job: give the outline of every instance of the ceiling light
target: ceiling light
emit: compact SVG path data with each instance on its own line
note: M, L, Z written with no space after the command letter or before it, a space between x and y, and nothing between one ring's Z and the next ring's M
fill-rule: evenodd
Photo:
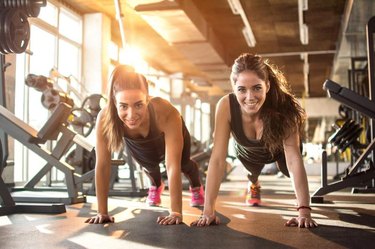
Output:
M240 14L239 9L238 3L239 4L240 4L239 1L235 0L228 0L229 5L234 15L236 15Z
M121 8L120 0L114 0L114 1L116 16L117 21L118 21L121 38L122 44L122 48L125 48L126 44L126 39L124 27L123 22L123 17L124 17L122 13Z
M252 32L249 32L249 29L245 28L244 27L242 31L245 38L246 42L249 47L255 47L256 43L254 35Z
M298 0L298 18L299 26L300 38L301 42L303 45L307 45L309 42L308 31L308 27L304 22L304 11L307 11L308 9L308 0Z
M240 15L245 26L242 31L247 44L248 44L249 47L254 47L256 44L256 40L249 22L242 6L240 2L240 0L228 0L228 3L234 15Z

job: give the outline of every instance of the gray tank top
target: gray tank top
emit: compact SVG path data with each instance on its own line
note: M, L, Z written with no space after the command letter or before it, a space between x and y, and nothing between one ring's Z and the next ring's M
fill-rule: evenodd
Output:
M266 148L262 140L248 139L245 134L242 124L242 119L240 106L238 102L234 93L230 93L229 96L230 106L231 120L230 122L231 132L234 138L234 144L236 153L238 158L244 163L243 160L251 164L266 164L274 162L278 160L282 156L281 152L276 153L273 157L268 148Z

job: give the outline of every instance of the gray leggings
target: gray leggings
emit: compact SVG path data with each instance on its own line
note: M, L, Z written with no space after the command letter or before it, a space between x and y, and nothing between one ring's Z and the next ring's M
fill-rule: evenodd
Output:
M266 164L261 164L251 163L244 159L245 158L238 157L238 158L244 166L245 168L249 173L247 176L250 181L255 184L258 180L258 178L261 172L265 165ZM281 157L277 160L276 159L276 164L278 168L282 173L288 177L290 177L289 174L289 172L286 163L285 155L282 153Z

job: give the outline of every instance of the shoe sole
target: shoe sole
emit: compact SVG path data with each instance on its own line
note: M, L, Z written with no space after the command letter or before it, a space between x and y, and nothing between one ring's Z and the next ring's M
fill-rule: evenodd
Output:
M205 205L203 204L192 204L191 202L190 206L193 207L201 207Z
M250 202L246 202L244 203L248 206L252 206L257 207L261 206L261 201L256 201L252 203Z
M147 203L148 205L153 207L157 207L161 205L161 203Z

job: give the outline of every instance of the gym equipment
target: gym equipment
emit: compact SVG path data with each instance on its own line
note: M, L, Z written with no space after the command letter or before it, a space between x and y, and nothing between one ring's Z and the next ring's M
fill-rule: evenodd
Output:
M53 88L53 81L45 76L41 75L28 74L25 80L26 85L35 89L38 91L42 92L41 101L42 105L47 109L51 111L53 111L59 103L66 103L71 106L74 106L74 102L72 98L71 98L65 93L61 91L57 90Z
M67 192L68 197L46 197L48 198L25 196L26 197L16 196L12 198L19 202L47 202L71 204L76 203L83 202L87 199L78 191L82 188L82 183L92 178L92 174L88 174L80 175L76 173L74 167L60 160L73 143L75 143L89 151L94 150L93 146L88 143L85 138L66 127L66 121L71 111L71 107L64 103L60 103L40 131L38 132L30 126L18 118L4 107L0 106L0 128L8 134L20 142L29 149L48 162L34 177L27 182L23 188L15 188L14 191L29 190L39 190L34 187L54 166L63 173L65 177L66 189L59 189ZM56 144L52 151L40 147L40 144L44 144L48 140L55 140Z
M342 180L329 184L327 178L327 155L325 151L323 152L322 157L321 180L321 187L315 191L311 198L312 203L323 203L323 198L322 196L331 192L350 187L370 186L369 191L373 191L373 187L371 181L374 181L375 177L374 161L370 161L368 168L359 170L364 164L365 160L375 151L375 140L372 136L372 140L354 164L351 166L346 175ZM375 102L372 101L344 87L342 87L338 84L330 80L326 80L323 87L328 93L330 97L335 99L372 119L375 119ZM357 136L358 130L355 134L353 137ZM355 193L357 190L353 190Z
M29 23L27 19L29 17L37 17L40 11L40 7L46 6L46 0L19 0L15 1L9 0L3 0L0 3L1 10L0 8L0 53L2 54L17 53L21 53L25 51L28 45L29 40L30 36L30 28Z
M27 20L27 16L37 17L41 7L46 5L46 0L33 0L17 1L5 0L0 2L0 72L0 109L5 111L6 113L10 111L5 109L6 104L5 97L5 82L4 75L6 67L10 65L5 63L5 54L14 53L21 53L25 51L29 42L30 32L29 24ZM65 205L61 204L47 205L38 205L16 204L8 189L1 176L4 168L7 166L8 150L8 142L6 132L2 129L0 129L0 215L5 215L19 213L52 213L56 214L66 212ZM37 132L31 129L26 130L35 137L39 137ZM41 134L47 135L51 133L45 131ZM5 124L1 120L0 125ZM13 130L17 128L11 127Z
M109 188L108 196L113 196L139 197L147 196L147 190L144 186L143 178L142 174L142 170L137 163L135 163L132 157L127 155L130 153L126 147L125 150L120 156L119 154L119 159L112 159L111 164L112 165L111 172ZM128 168L129 172L130 186L123 183L119 177L119 166L126 165ZM95 195L95 179L92 180L91 188L84 192L89 195ZM117 183L122 186L117 187L117 189L115 185ZM136 180L135 174L139 174Z
M81 107L82 108L89 112L93 118L93 122L95 123L96 119L98 114L102 108L101 106L103 101L106 101L105 97L103 95L99 94L91 94L83 100Z
M75 131L80 134L86 137L90 135L92 131L95 126L97 116L101 109L102 101L106 101L105 100L104 96L99 94L91 94L83 100L82 104L80 108L74 108L68 121Z
M39 144L43 143L50 139L56 139L59 134L59 130L56 127L56 123L66 118L69 110L70 110L67 106L63 106L57 109L53 116L47 121L45 126L38 132L31 127L28 126L16 117L4 107L0 105L0 127L6 134L10 135L24 144L29 144L28 148L39 154L45 159L53 158L52 153L40 148ZM0 211L0 215L23 212L44 213L61 213L65 212L65 206L61 204L51 205L53 206L21 205L15 205L16 198L12 197L1 177L0 178L0 195L3 202ZM61 203L60 201L56 203ZM4 162L2 162L3 166Z
M334 145L338 148L340 152L344 152L348 146L354 144L355 142L359 137L363 130L363 128L353 120L349 119L345 121L345 122L341 127L337 128L336 132L333 134L328 138L328 142Z
M73 109L70 116L68 120L69 125L79 134L83 135L85 137L89 136L91 133L95 125L94 117L85 109L83 108L73 108Z
M5 8L16 8L24 10L28 17L36 17L38 16L40 12L40 8L46 6L46 0L16 0L18 1L10 0L4 0L0 3L0 7Z

